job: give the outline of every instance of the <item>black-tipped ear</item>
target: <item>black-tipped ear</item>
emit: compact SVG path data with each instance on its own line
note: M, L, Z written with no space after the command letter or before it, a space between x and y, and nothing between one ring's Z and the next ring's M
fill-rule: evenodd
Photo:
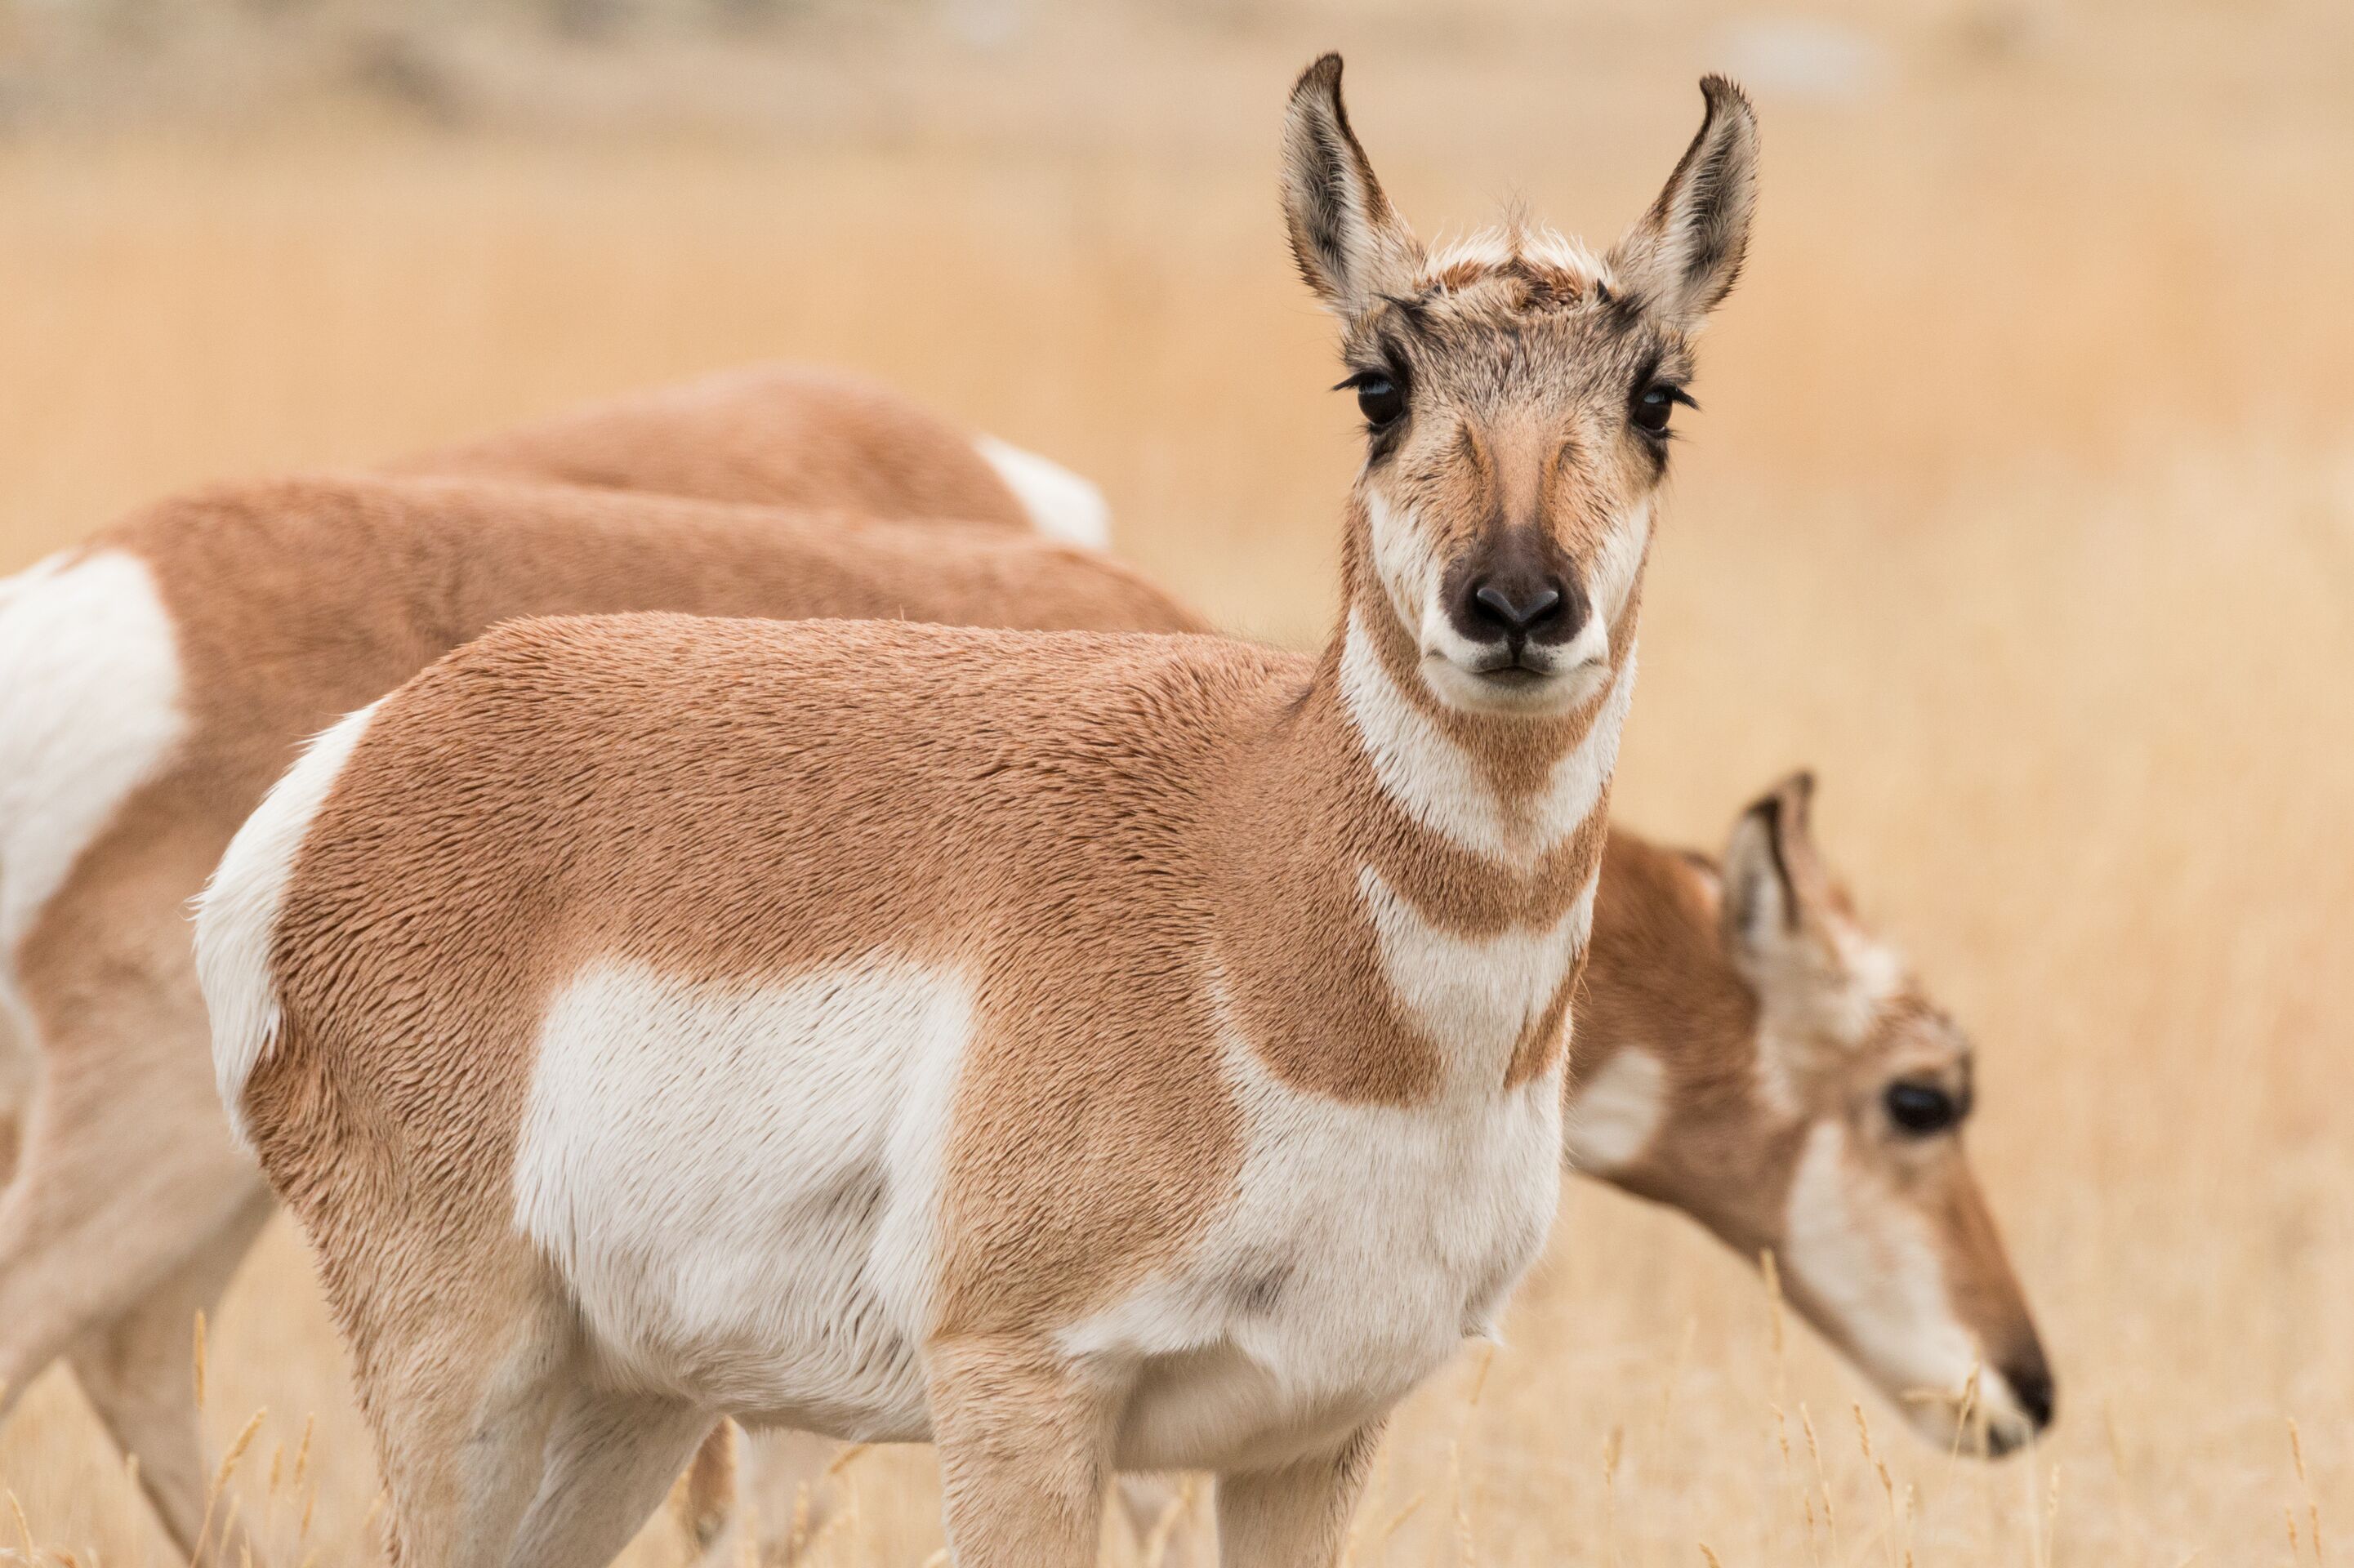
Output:
M1288 107L1282 143L1282 201L1293 254L1302 275L1329 307L1347 318L1369 309L1388 281L1411 263L1416 243L1391 207L1350 123L1341 92L1342 61L1339 54L1326 54L1308 68L1295 85Z
M1723 300L1738 278L1744 257L1755 205L1758 137L1754 111L1743 90L1726 78L1712 75L1701 81L1706 105L1702 124L1651 208L1617 247L1611 260L1623 286L1638 294L1649 307L1681 325L1691 326Z
M1725 850L1721 921L1726 949L1754 979L1791 959L1821 955L1828 950L1818 916L1829 889L1809 829L1813 775L1798 771L1750 805L1735 821Z

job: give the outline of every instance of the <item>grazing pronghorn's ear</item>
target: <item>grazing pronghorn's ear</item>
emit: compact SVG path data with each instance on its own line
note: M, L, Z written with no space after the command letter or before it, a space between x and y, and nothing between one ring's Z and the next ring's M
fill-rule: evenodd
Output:
M1829 879L1811 838L1809 821L1813 778L1801 771L1787 779L1744 810L1733 828L1723 866L1722 932L1727 953L1745 976L1761 986L1799 964L1812 969L1837 959L1837 948L1826 922L1830 894Z
M1650 209L1617 247L1610 262L1620 284L1637 302L1668 322L1689 330L1726 296L1738 278L1745 252L1756 196L1757 132L1753 110L1741 90L1726 78L1712 75L1701 81L1707 108L1702 126Z
M1282 201L1293 254L1302 275L1330 308L1347 319L1360 315L1413 267L1419 249L1413 236L1390 205L1350 123L1341 93L1341 57L1330 52L1310 66L1294 86L1287 111L1282 147Z

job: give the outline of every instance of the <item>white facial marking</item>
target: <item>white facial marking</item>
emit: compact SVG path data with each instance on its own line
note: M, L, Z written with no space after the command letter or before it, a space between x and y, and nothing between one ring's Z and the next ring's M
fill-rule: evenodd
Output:
M286 885L309 828L376 710L375 704L347 716L315 737L238 832L196 906L195 950L196 969L212 1025L216 1083L234 1139L240 1147L250 1147L241 1105L245 1085L274 1044L282 1020L273 963L274 933Z
M1051 461L984 433L975 439L975 450L995 471L1030 514L1035 531L1050 538L1098 550L1108 549L1111 536L1109 508L1100 490L1090 481Z
M1553 926L1540 929L1508 929L1487 938L1458 936L1436 927L1369 866L1360 869L1360 889L1375 937L1383 971L1408 1019L1439 1048L1456 1081L1490 1092L1524 1035L1550 1006L1590 931L1595 891L1592 880Z
M1236 1024L1222 985L1214 984L1225 1072L1246 1127L1245 1160L1234 1198L1187 1253L1111 1307L1066 1330L1057 1340L1067 1354L1143 1367L1117 1448L1123 1468L1263 1468L1324 1448L1390 1405L1458 1350L1465 1337L1490 1334L1511 1287L1538 1253L1558 1202L1561 1091L1558 1068L1510 1093L1455 1096L1418 1107L1351 1105L1288 1086L1268 1070Z
M1467 850L1517 865L1552 851L1590 816L1612 771L1635 681L1634 650L1583 741L1555 762L1548 784L1530 805L1509 812L1467 756L1431 719L1410 704L1382 663L1359 611L1352 609L1339 672L1343 702L1384 792L1413 820Z
M174 627L146 562L122 550L102 550L69 564L55 556L0 583L0 972L89 844L104 830L122 802L162 767L186 730Z
M1441 568L1412 512L1394 509L1379 489L1369 483L1363 489L1375 574L1401 625L1418 629L1425 616L1425 607L1437 602Z
M1668 1105L1664 1065L1659 1054L1638 1046L1623 1046L1607 1058L1591 1077L1577 1074L1573 1058L1570 1098L1565 1116L1565 1147L1570 1164L1578 1171L1606 1176L1633 1163L1649 1149L1665 1118Z
M1849 1154L1844 1125L1827 1118L1810 1129L1789 1192L1782 1263L1846 1339L1856 1361L1934 1438L1952 1436L1953 1406L1979 1361L1976 1339L1954 1312L1940 1258L1924 1220ZM1999 1378L1982 1375L1990 1404Z
M639 963L599 963L567 983L546 1013L513 1177L516 1222L560 1270L601 1351L654 1382L740 1408L823 1413L829 1431L920 1436L924 1396L916 1352L930 1322L941 1153L958 1074L973 1031L970 989L952 972L879 959L783 981L715 983L676 980ZM720 1366L728 1388L697 1386Z

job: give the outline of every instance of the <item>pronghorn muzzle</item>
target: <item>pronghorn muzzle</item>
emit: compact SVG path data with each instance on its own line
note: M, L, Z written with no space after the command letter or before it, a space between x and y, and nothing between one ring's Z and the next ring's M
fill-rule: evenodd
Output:
M1474 673L1495 675L1511 670L1550 674L1559 667L1551 652L1576 641L1591 616L1590 605L1575 564L1541 529L1521 528L1505 531L1458 560L1449 570L1444 591L1447 616L1455 630L1468 641L1493 652Z

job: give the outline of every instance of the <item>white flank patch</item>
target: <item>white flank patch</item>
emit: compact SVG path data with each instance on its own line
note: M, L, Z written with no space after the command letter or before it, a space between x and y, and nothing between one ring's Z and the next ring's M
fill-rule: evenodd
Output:
M245 1086L276 1041L282 1020L273 963L274 935L286 885L309 828L376 710L374 704L347 716L313 739L234 837L196 906L195 948L197 974L212 1024L216 1084L236 1143L251 1147L242 1105Z
M106 549L68 565L55 556L0 584L0 969L5 969L42 909L124 800L159 770L186 732L174 628L145 562L126 552Z
M1789 1191L1782 1265L1819 1306L1861 1366L1900 1402L1922 1391L1949 1398L1960 1393L1978 1359L1975 1338L1954 1311L1937 1250L1921 1217L1848 1156L1845 1128L1836 1120L1823 1120L1811 1128ZM1908 1412L1918 1420L1925 1412L1908 1404Z
M1389 1407L1473 1337L1490 1334L1511 1290L1540 1249L1558 1203L1561 1088L1557 1069L1511 1092L1449 1096L1428 1107L1352 1106L1289 1087L1269 1072L1237 1026L1222 986L1216 993L1228 1081L1246 1118L1246 1152L1236 1194L1187 1255L1108 1309L1066 1330L1057 1340L1071 1355L1143 1365L1117 1456L1126 1469L1267 1467L1324 1446Z
M1573 1056L1571 1096L1565 1114L1565 1145L1572 1167L1582 1171L1606 1176L1629 1166L1648 1150L1666 1118L1667 1101L1664 1064L1657 1053L1627 1045L1615 1052L1589 1079L1577 1075Z
M1621 731L1632 700L1637 660L1632 650L1583 741L1555 762L1550 780L1533 800L1510 812L1479 774L1469 757L1404 695L1381 661L1360 612L1352 609L1340 664L1343 703L1366 750L1380 787L1411 819L1465 849L1518 867L1552 851L1591 815L1615 767Z
M1369 866L1360 869L1360 890L1374 933L1384 976L1410 1020L1441 1051L1455 1083L1494 1090L1525 1032L1546 1010L1591 928L1595 887L1592 880L1555 924L1544 929L1508 929L1490 938L1461 937L1437 928Z
M1111 540L1109 508L1100 490L1089 481L1051 461L984 433L975 439L975 450L993 469L1030 514L1035 530L1047 537L1098 550L1108 549Z
M602 1351L652 1384L713 1405L853 1438L917 1441L926 1436L922 1379L916 1353L930 1317L941 1153L956 1081L973 1027L970 989L954 974L880 958L788 980L721 984L678 981L637 962L596 964L565 986L546 1014L513 1181L516 1223L557 1266Z

